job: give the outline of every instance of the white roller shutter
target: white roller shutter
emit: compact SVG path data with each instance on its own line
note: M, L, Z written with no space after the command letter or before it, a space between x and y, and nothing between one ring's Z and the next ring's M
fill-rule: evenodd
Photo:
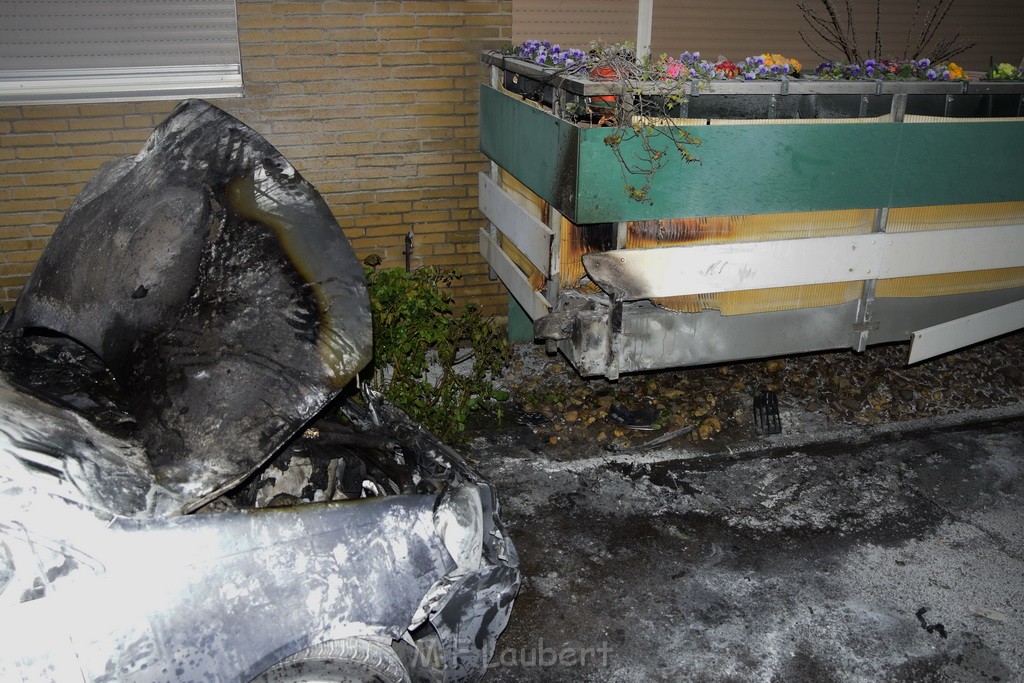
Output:
M187 96L226 97L242 95L241 66L235 0L0 0L0 104L25 104L166 99L175 99Z

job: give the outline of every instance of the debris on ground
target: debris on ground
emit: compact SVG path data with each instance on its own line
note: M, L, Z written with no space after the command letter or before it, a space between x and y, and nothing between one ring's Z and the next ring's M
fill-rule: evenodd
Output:
M754 395L753 408L755 424L755 430L758 435L778 434L782 433L782 428L777 396L773 391L763 390Z
M630 410L618 405L612 405L608 412L608 420L614 423L633 430L654 430L660 428L657 423L659 416L659 410L651 408L642 408L635 410Z
M541 345L518 345L503 383L513 399L505 414L526 425L544 446L558 445L563 458L579 457L581 445L592 443L629 449L636 444L637 433L624 424L615 424L615 417L649 409L658 413L656 434L693 426L688 435L691 444L707 441L730 443L756 439L753 394L760 389L777 395L780 421L786 423L786 436L838 428L881 425L1024 405L1024 332L1019 332L912 366L906 366L907 344L873 346L862 353L839 351L710 366L677 369L625 376L614 382L601 378L581 378L562 355L548 356ZM531 414L529 419L514 418L521 414Z

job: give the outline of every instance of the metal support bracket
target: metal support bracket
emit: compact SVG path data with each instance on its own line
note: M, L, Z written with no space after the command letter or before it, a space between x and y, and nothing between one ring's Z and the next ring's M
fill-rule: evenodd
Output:
M556 209L548 205L547 225L551 233L549 259L546 290L547 300L553 304L553 309L557 310L559 303L559 292L560 288L562 216ZM558 341L550 339L545 344L547 354L554 355L557 351Z
M617 380L620 375L620 357L622 349L623 309L623 302L616 297L612 297L609 318L608 330L609 334L608 341L608 354L606 368L606 378L611 381Z

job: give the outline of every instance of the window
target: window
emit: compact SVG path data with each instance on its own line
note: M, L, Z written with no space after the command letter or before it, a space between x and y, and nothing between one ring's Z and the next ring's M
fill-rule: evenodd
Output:
M168 99L187 97L229 97L242 95L241 66L235 0L0 0L0 105Z

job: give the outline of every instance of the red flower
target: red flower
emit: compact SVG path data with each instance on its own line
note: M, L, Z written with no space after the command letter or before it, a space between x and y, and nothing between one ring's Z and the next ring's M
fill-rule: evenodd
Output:
M729 78L733 78L739 75L740 71L739 67L734 63L728 60L724 60L715 64L715 69L726 77Z

